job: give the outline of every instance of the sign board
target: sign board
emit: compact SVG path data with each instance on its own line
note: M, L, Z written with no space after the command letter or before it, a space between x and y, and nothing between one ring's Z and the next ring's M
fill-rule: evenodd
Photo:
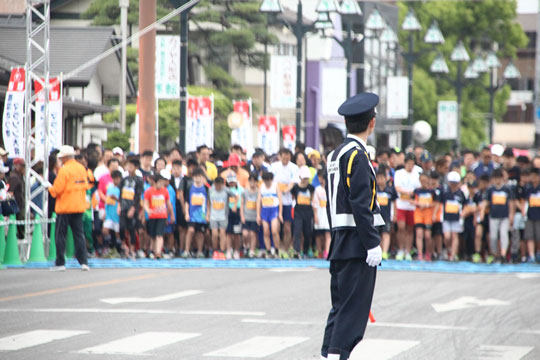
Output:
M63 143L62 128L63 124L62 117L62 100L61 83L55 79L50 79L49 82L55 84L49 91L48 143L48 149L49 153L56 149L60 149ZM44 111L44 98L41 85L38 81L34 81L34 88L37 95L36 106L36 121L35 125L36 131L35 137L36 141L35 156L39 159L43 159L44 152L45 136L44 138L45 131L44 120L45 116Z
M296 58L292 56L283 56L273 55L271 58L270 74L271 72L270 83L270 103L272 108L285 109L294 109L296 105Z
M213 95L209 97L192 97L188 95L187 106L186 129L186 151L188 152L195 151L197 147L204 144L213 149L214 141L213 133L214 115L214 100Z
M157 99L178 99L180 96L179 82L180 76L180 37L172 35L157 35L156 40L155 79L156 93Z
M253 151L253 143L252 120L252 105L251 99L246 100L233 100L233 111L241 114L243 118L242 125L236 129L232 129L231 136L231 145L236 144L241 145L244 150L250 155Z
M321 92L321 105L322 115L332 117L339 116L336 111L339 107L347 98L346 90L347 76L345 62L340 66L326 66L321 69L321 84L320 88Z
M263 149L264 152L269 155L275 154L279 151L280 147L279 120L279 116L260 116L258 124L258 146Z
M438 125L437 138L440 140L450 140L457 139L458 113L458 106L457 101L438 101Z
M24 135L25 99L25 68L13 68L11 72L8 88L6 94L2 125L4 146L10 157L24 157L25 153Z
M294 153L294 151L296 143L296 126L294 125L286 125L282 127L283 145L284 147L288 149L292 152Z
M387 117L390 119L404 119L408 118L409 108L409 97L408 78L401 76L392 76L387 78Z

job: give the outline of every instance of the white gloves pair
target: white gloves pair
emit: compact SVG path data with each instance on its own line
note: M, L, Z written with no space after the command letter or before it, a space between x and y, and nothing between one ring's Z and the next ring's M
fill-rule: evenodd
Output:
M381 263L382 259L382 250L380 245L376 247L368 250L367 252L367 256L366 263L370 266L375 267L377 266Z

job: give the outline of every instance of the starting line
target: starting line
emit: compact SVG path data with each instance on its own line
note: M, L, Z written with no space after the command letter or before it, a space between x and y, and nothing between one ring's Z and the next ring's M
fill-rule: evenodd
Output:
M113 259L89 259L89 266L94 269L132 269L137 268L160 269L214 269L218 268L233 269L328 269L329 261L319 259L299 260L277 260L249 259L222 261L207 259L178 259L162 260L140 259L135 260ZM540 264L476 264L468 262L458 262L454 263L441 261L436 262L404 261L387 260L379 267L379 271L400 271L423 272L450 273L491 274L497 273L508 274L518 273L540 274ZM41 262L39 263L27 263L23 265L6 265L7 268L40 269L47 269L55 264L51 262ZM79 269L80 267L76 260L71 259L66 262L66 269Z

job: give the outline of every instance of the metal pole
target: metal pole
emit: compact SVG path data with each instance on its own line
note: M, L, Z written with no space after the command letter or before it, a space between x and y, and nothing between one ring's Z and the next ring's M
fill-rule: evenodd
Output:
M534 102L536 109L540 108L540 35L540 16L536 15L536 34L535 61L535 67L534 98ZM535 117L535 121L536 127L535 146L540 146L540 119ZM537 2L540 7L540 0L537 0Z
M297 63L296 106L296 142L301 141L301 127L302 105L302 66L303 44L304 29L303 28L303 12L302 1L298 0L297 11L297 22L295 28L295 33L297 41Z
M493 69L490 75L490 83L489 92L490 98L489 115L490 113L489 120L489 144L493 143L493 137L494 119L495 121L494 114L494 101L495 89L494 85L493 72L497 70Z
M267 42L265 42L264 47L265 56L264 71L264 79L263 98L263 111L266 116L267 113L267 65L268 65L267 61L268 57Z
M413 106L413 73L414 65L413 61L414 49L414 39L413 34L411 31L409 34L409 48L406 57L408 68L408 77L409 83L408 90L409 94L408 103L409 110L408 114L407 125L412 127L414 111ZM402 146L404 149L411 144L412 135L410 130L405 130L402 134Z
M122 40L121 69L121 76L120 99L120 110L121 130L124 134L126 131L126 96L127 92L126 88L127 68L127 49L126 45L127 35L127 18L128 14L129 0L120 0L119 3L121 10L121 32Z
M378 73L378 95L382 97L382 47L382 43L380 38L380 34L377 34L376 39L377 37L378 45Z
M188 11L186 10L180 14L180 108L179 141L180 147L186 152L186 135L185 131L186 129L187 107L187 82L188 38ZM188 1L184 0L182 4L183 6Z
M458 153L461 147L461 107L462 89L463 85L462 78L462 63L460 60L458 63L457 81L456 85L457 89L457 106L458 104L457 111L457 138L455 142L455 149L456 153Z
M357 69L356 93L361 93L365 91L365 37L359 45L358 60L360 66L358 70ZM364 2L360 2L360 6L362 13L362 19L359 31L360 34L365 34L364 27L364 22L365 16L364 18L365 9Z
M352 58L352 21L348 20L346 25L347 27L347 36L345 42L345 46L344 48L346 57L347 65L346 63L347 71L346 95L348 99L351 95L351 86L352 72L351 68Z

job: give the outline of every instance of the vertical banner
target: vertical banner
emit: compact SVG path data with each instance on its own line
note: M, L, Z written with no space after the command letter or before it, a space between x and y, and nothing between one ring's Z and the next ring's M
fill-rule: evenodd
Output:
M269 155L275 154L279 151L280 145L279 122L279 116L260 116L258 126L258 146L263 149L264 152Z
M176 35L158 35L156 38L156 50L155 73L156 99L178 99L180 95L179 87L180 69L180 37Z
M231 136L231 145L237 144L242 146L245 151L250 155L253 151L253 144L252 121L252 105L251 98L247 100L233 100L233 111L241 114L243 119L242 124L239 128L232 129Z
M294 125L286 125L282 127L283 142L283 146L288 149L292 152L294 153L295 148L296 144L296 126Z
M62 98L60 81L55 78L50 78L49 82L54 84L52 88L49 91L49 114L48 125L49 129L48 138L48 148L49 152L55 149L59 149L63 142L62 131ZM42 85L36 79L34 82L34 88L37 95L35 123L36 132L35 136L36 142L35 156L39 159L43 159L44 153L44 146L45 138L44 133L45 129L44 124L44 97Z
M214 141L213 135L214 113L214 97L213 94L208 97L192 97L188 95L187 104L186 133L186 152L195 151L197 147L204 144L213 149Z
M458 108L457 101L438 101L438 123L437 136L439 140L448 140L457 139L458 112Z
M4 147L11 157L24 157L24 121L25 111L24 107L25 97L25 68L15 68L12 69L5 100L5 105L3 115L3 124L2 122Z
M270 82L270 99L271 107L283 109L293 109L296 105L296 58L293 56L281 56L275 55L271 57L271 65L270 69L271 73Z
M387 78L387 117L390 119L404 119L408 118L409 109L408 106L409 100L408 81L408 77L398 76L391 76Z

